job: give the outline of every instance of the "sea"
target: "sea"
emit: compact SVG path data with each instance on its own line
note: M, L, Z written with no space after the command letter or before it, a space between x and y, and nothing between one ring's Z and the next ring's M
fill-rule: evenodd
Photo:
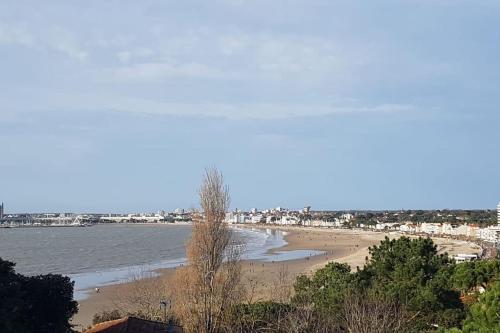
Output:
M6 228L0 229L0 258L15 262L16 272L27 275L33 275L54 273L69 276L75 283L74 299L79 300L87 297L91 289L102 286L124 282L139 275L149 274L154 275L158 269L177 267L186 263L185 247L191 235L192 226L175 224L148 225L138 224L101 224L88 227L62 227ZM273 229L249 228L232 228L236 238L245 243L242 258L263 261L282 261L302 258L323 253L319 251L309 250L282 251L276 250L270 251L286 245L285 236L287 232Z

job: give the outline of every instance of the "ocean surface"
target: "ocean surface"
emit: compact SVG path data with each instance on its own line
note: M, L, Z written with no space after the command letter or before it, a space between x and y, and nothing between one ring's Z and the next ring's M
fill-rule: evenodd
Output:
M2 259L16 262L16 272L28 275L55 273L70 276L75 283L75 299L83 299L90 288L126 281L136 274L153 273L156 269L174 267L185 264L185 246L191 234L191 225L151 225L111 224L86 227L14 228L0 229L0 255ZM282 247L287 243L283 237L286 232L268 229L234 229L235 235L246 243L243 258L267 261L278 261L296 259L322 253L317 251L300 250L294 251L280 251L268 253L270 249Z

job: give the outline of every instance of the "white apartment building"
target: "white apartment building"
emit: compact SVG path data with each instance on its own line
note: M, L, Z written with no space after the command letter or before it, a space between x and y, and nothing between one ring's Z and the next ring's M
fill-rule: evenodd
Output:
M252 214L250 217L250 223L260 223L263 217L263 215L261 214Z
M400 228L400 227L399 223L377 223L375 227L376 230L386 230L384 229L391 230L396 230Z
M400 225L399 229L401 232L408 233L418 233L419 231L419 227L416 225L410 222L408 223L407 223Z
M301 223L305 226L312 227L320 227L337 228L342 227L342 223L337 219L333 220L335 221L314 220L310 220L304 221Z
M441 233L441 226L440 224L432 223L425 223L425 222L420 225L420 232L428 234L437 234Z
M492 226L485 228L479 229L478 236L479 239L489 242L495 243L500 241L500 226L496 225L498 226Z
M340 220L344 221L342 222L347 222L347 223L351 221L354 217L354 215L349 213L345 213L340 216Z
M277 220L276 223L282 225L295 225L299 224L299 220L297 217L288 215L285 215L281 217L281 220Z

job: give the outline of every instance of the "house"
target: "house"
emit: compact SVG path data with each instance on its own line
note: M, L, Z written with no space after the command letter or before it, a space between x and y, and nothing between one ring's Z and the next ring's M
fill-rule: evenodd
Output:
M439 234L441 231L441 225L434 223L422 223L420 227L420 232L427 234Z
M418 226L410 222L407 222L407 223L400 225L399 229L401 232L408 233L415 233L419 232Z
M277 224L286 225L295 225L299 224L299 221L297 217L295 216L285 215L283 216L282 216L281 220L277 222Z
M500 226L490 226L490 227L479 229L478 236L479 239L489 242L495 243L500 241Z
M123 318L105 322L95 325L90 329L85 331L85 333L182 333L183 331L182 327L171 324L141 319L132 316L128 316Z

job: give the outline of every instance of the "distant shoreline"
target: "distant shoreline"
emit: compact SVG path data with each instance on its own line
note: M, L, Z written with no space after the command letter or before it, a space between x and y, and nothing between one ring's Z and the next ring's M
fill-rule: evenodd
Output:
M108 223L104 222L81 225L76 224L74 225L69 224L63 225L65 224L33 225L17 225L19 226L4 225L0 224L0 229L4 228L5 229L13 229L36 228L56 228L69 227L73 228L84 227L92 227L98 225L142 225L155 226L178 225L192 225L192 221L187 222L169 222L165 223L149 222L122 222Z

